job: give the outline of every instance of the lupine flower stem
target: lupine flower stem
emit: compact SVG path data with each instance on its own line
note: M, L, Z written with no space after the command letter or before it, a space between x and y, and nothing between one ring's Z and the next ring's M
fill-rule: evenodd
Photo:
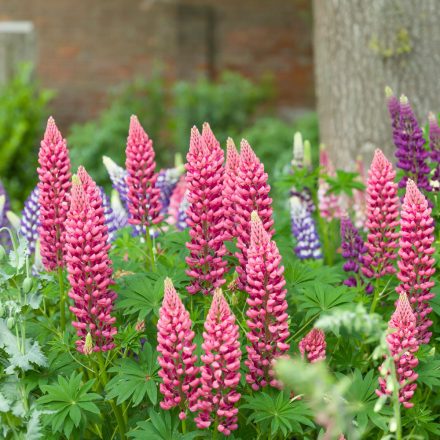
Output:
M146 226L146 235L147 255L147 270L151 267L152 272L156 272L156 265L154 253L153 244L150 234L149 228L150 227Z
M120 407L113 401L115 400L110 400L109 402L116 419L118 428L120 435L121 440L126 439L126 430L124 418ZM101 383L104 390L108 382L108 378L103 356L101 351L97 351L97 356L98 368L99 374L98 379Z
M58 278L60 294L60 323L61 331L64 332L66 324L66 310L65 312L66 307L65 302L66 304L66 296L64 282L64 276L63 269L62 267L58 267Z

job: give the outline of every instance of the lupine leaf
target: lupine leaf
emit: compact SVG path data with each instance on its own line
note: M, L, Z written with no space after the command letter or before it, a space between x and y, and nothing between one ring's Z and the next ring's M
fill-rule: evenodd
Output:
M419 375L417 381L426 385L431 389L434 387L440 386L440 358L428 358L420 361L416 371Z

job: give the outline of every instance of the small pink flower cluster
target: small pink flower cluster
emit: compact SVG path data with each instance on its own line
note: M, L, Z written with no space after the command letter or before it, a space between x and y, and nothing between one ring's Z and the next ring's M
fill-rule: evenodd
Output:
M399 297L396 309L389 322L389 328L391 333L387 335L387 341L390 353L394 360L395 370L398 382L400 386L399 393L399 401L407 408L411 408L414 404L408 401L413 397L417 385L416 382L418 375L414 370L418 364L418 360L415 354L419 348L419 344L417 340L417 334L416 317L413 312L406 293L402 293ZM390 374L390 371L385 371L381 366L380 371L382 375L379 379L380 389L375 391L379 396L392 394L391 390L387 387L387 378Z
M78 351L87 354L91 351L108 351L114 347L113 338L117 331L113 326L115 319L111 314L116 295L109 287L113 284L111 262L108 256L110 245L108 241L108 233L99 189L87 173L84 168L80 168L78 176L74 176L71 197L71 204L65 226L66 230L65 259L71 289L68 296L75 302L69 309L76 315L76 320L71 324L76 328L79 338L76 342ZM85 348L86 338L90 334L93 346Z
M326 359L326 346L325 335L323 331L314 327L299 343L299 349L302 357L307 356L307 360L311 363Z

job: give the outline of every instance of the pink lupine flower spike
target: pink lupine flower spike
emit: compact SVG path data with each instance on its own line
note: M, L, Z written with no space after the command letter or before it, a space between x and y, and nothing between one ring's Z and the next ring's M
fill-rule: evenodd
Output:
M195 420L198 428L203 429L208 428L214 421L214 428L226 436L238 428L238 409L236 405L241 396L237 391L240 379L240 365L241 353L240 348L238 326L235 322L235 318L228 305L220 289L216 289L204 326L205 330L203 334L204 341L202 345L204 353L200 358L204 364L201 368L201 387L199 391L198 408L200 412Z
M72 183L71 205L66 222L66 254L65 258L71 289L68 296L75 302L69 309L76 315L76 320L72 324L77 330L77 334L79 338L76 342L78 351L87 354L93 351L97 352L111 350L115 346L113 338L117 331L114 325L115 319L111 314L116 295L109 287L113 284L111 262L108 256L110 245L108 241L108 233L101 202L99 189L83 168L80 173L85 183L84 185L79 176L73 176Z
M249 371L245 378L254 390L270 385L275 387L280 386L271 373L273 361L286 353L289 348L287 341L289 333L285 281L283 274L284 268L281 264L281 257L275 242L271 240L263 225L256 211L251 213L251 232L250 247L248 251L248 261L246 266L248 299L247 322L249 329L247 336L249 344L246 348L248 353L248 358L245 363Z
M160 402L161 409L168 410L175 407L180 407L180 420L186 419L186 409L196 411L197 387L199 382L198 375L198 367L195 365L197 358L194 352L196 347L193 341L194 333L191 328L192 324L190 317L174 287L170 278L166 278L164 284L164 296L157 326L157 349L160 354L158 361L160 366L159 375L163 381L159 387L164 399Z

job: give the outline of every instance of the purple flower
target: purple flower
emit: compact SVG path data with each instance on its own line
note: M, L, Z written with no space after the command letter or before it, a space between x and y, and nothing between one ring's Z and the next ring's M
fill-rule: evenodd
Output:
M116 233L118 229L118 223L115 217L115 214L112 208L109 198L105 192L104 188L100 187L99 188L102 201L102 206L104 211L105 223L107 227L108 231L109 240L112 241L116 238Z
M123 206L127 209L128 191L128 187L126 179L128 174L126 170L120 166L115 163L112 159L106 156L103 156L103 162L106 168L110 178L113 187L118 193Z
M39 219L40 212L39 199L39 190L37 185L25 201L21 219L19 233L20 231L21 236L25 237L28 243L28 250L31 255L35 250L36 243L39 237L38 229L40 224Z
M291 225L293 234L296 240L295 254L301 259L318 259L322 258L321 245L317 231L315 222L310 212L306 207L306 205L302 199L296 196L290 198Z
M408 100L406 96L402 95L397 107L397 99L391 95L388 98L388 106L390 115L392 120L393 138L396 148L397 167L403 170L405 174L398 184L399 188L405 188L408 179L414 180L420 189L427 191L432 191L428 178L430 171L427 161L429 153L424 147L425 141L422 131Z
M348 273L353 273L344 282L344 284L350 287L356 287L365 283L361 275L361 268L364 264L364 254L366 254L367 250L363 240L358 231L354 226L349 217L346 216L341 219L341 240L342 256L346 261L343 266L344 271ZM372 284L367 284L365 288L367 294L372 293L373 289Z
M164 215L168 213L168 208L170 204L170 199L173 192L179 180L182 173L178 167L174 168L162 169L158 174L157 182L156 183L156 187L160 189L161 213Z

